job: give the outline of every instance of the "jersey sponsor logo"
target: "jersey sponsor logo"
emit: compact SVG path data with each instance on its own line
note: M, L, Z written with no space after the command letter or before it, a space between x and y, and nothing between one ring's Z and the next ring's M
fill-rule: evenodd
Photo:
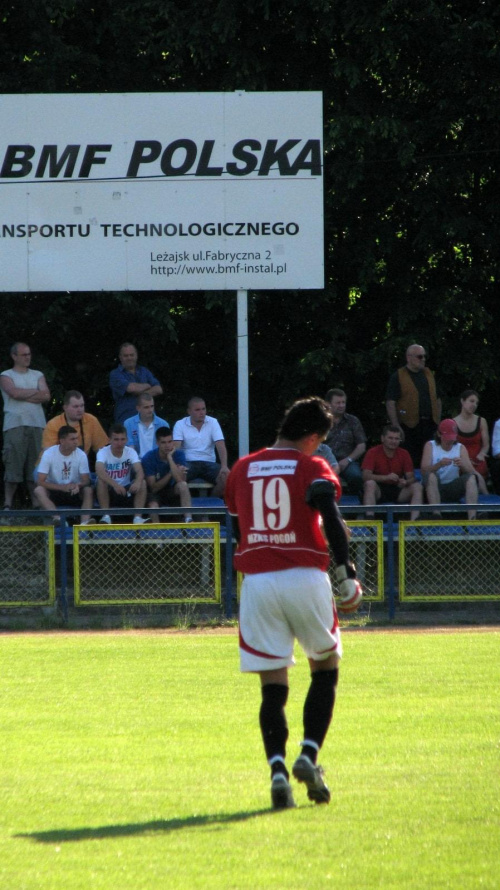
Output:
M297 460L275 460L258 461L251 462L248 467L248 477L263 476L265 477L277 475L293 475L297 467Z

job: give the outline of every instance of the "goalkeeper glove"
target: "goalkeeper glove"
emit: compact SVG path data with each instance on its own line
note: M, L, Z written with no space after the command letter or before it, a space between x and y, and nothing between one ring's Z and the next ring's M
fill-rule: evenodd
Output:
M356 580L354 567L348 564L338 566L335 572L335 575L338 586L338 597L337 599L339 608L342 612L349 613L355 612L361 603L363 594L360 583Z

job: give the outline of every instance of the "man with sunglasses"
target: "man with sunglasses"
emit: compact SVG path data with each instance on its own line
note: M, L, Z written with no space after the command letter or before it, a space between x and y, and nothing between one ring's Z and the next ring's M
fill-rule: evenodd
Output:
M434 374L426 365L426 353L424 347L418 344L411 344L406 351L406 366L399 369L391 375L386 392L386 406L389 422L400 429L404 448L410 453L415 468L419 468L425 443L432 439L441 417L441 400L437 390Z

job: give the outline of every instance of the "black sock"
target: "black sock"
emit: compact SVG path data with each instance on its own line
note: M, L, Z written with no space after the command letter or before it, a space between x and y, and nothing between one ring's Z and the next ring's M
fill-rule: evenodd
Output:
M311 682L304 705L303 715L304 729L304 739L306 743L302 748L302 753L307 755L315 764L318 751L323 743L331 721L335 700L336 687L339 673L338 668L327 671L316 671L311 676ZM317 748L312 745L308 745L307 740L316 743Z
M266 754L268 761L278 758L271 766L273 775L276 772L282 772L288 775L284 765L286 750L286 743L288 736L288 730L285 709L288 696L288 686L279 684L269 684L262 687L262 701L260 709L260 726Z

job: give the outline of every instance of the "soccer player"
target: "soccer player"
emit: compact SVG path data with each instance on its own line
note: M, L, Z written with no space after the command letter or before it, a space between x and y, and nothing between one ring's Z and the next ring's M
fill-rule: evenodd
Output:
M288 694L288 668L294 664L293 647L295 637L307 655L311 671L311 680L303 711L304 736L301 753L291 769L295 778L306 785L309 798L317 803L328 803L330 799L322 768L316 764L318 753L325 739L332 716L342 650L337 613L327 569L330 561L327 539L335 559L340 605L342 611L356 611L363 596L354 567L349 559L347 530L336 503L342 489L336 475L322 458L312 455L331 428L332 416L328 404L315 396L294 403L283 419L275 445L240 459L229 474L226 491L227 506L233 518L238 545L235 557L235 567L244 574L240 608L240 662L242 671L259 673L261 682L260 725L267 759L271 769L271 800L273 808L281 809L295 806L285 761L288 730L285 710Z

